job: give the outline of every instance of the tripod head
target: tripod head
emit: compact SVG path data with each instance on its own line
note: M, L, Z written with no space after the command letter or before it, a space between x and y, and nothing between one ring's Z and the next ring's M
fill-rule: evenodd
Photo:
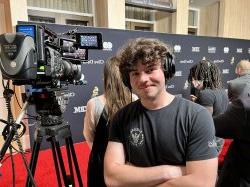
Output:
M42 127L43 126L53 126L61 124L63 119L62 120L62 115L63 113L66 109L66 105L68 104L69 100L69 92L67 88L61 89L63 88L57 89L51 89L45 88L47 89L32 89L28 90L28 94L29 92L30 94L28 102L32 105L35 105L36 111L40 118Z

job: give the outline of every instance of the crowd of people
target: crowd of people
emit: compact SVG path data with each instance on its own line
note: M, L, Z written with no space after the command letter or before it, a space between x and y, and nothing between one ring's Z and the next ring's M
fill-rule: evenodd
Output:
M170 46L160 40L151 38L137 38L129 41L120 48L116 56L106 62L104 68L104 94L90 99L87 104L87 108L84 120L84 136L91 150L88 168L88 187L122 186L165 187L169 186L196 187L214 186L223 187L250 186L250 148L250 115L250 63L247 59L240 61L236 67L236 73L239 77L229 82L228 87L228 94L222 86L222 79L220 68L214 63L207 60L202 60L191 67L188 79L193 90L190 100L175 96L166 89L167 82L175 75L175 64ZM223 145L223 138L233 139L223 165L222 171L218 173L218 156Z

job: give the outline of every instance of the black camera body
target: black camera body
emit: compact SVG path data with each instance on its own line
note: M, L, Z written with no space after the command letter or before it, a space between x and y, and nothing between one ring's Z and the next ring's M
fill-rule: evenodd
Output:
M3 79L12 80L14 85L31 85L35 87L45 87L58 88L66 84L81 84L81 62L87 60L88 60L88 49L102 49L102 37L100 33L76 33L76 31L71 31L59 35L48 29L47 27L39 25L30 25L17 25L16 28L17 33L8 33L0 35L0 67Z

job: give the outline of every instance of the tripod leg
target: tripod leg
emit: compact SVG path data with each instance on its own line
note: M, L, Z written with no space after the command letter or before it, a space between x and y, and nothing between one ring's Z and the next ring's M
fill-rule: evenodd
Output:
M58 156L56 150L55 142L51 140L53 139L49 138L48 137L48 141L50 141L52 146L52 153L54 161L55 169L56 169L56 173L58 184L58 186L62 186L60 174L58 163L58 159L57 158Z
M36 175L35 174L35 171L38 157L41 143L42 141L42 137L38 137L34 142L33 146L31 159L30 162L30 168L32 176ZM32 183L31 185L31 180L29 174L27 177L26 183L26 187L31 187Z
M61 152L59 142L55 140L57 139L54 137L52 137L52 141L54 142L58 158L60 166L61 171L63 178L65 186L69 186L68 182L69 184L69 181L67 179L66 171L64 166L64 162L63 161Z
M70 172L70 176L72 181L73 186L75 186L74 173L73 169L72 160L71 156L70 147L68 143L67 138L65 139L66 145L67 155Z
M11 140L12 141L15 134L15 132L17 129L16 127L12 127L11 131L10 131L8 136L5 141L1 149L0 154L0 160L1 162L7 150L11 144Z
M73 161L75 168L78 180L79 186L83 187L81 186L83 186L83 184L80 172L79 167L77 160L77 159L74 147L72 137L70 136L71 137L67 137L66 140L66 145L68 144L72 155Z

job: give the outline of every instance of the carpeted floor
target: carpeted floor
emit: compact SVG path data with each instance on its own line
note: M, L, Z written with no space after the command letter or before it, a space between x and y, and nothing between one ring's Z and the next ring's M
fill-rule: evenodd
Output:
M54 187L58 186L57 183L56 174L54 166L53 158L51 148L46 150L40 150L35 175L35 180L38 187ZM75 149L82 178L84 187L87 187L86 175L88 159L90 151L86 142L74 144ZM27 172L24 166L24 164L20 154L14 155L15 172L16 176L15 185L17 187L24 187L26 182ZM0 187L9 187L13 186L12 183L12 178L11 161L10 157L4 161L2 166L0 169ZM64 146L60 149L62 150L63 158L65 162L65 167L68 174L69 172L66 156L66 149ZM27 153L26 157L29 163L31 153Z
M58 187L57 182L52 153L51 148L46 150L39 151L39 155L36 169L35 180L38 187ZM86 142L74 144L75 150L77 155L78 163L82 178L84 187L87 187L87 165L90 151L88 146ZM24 164L20 154L14 155L15 173L16 174L15 187L24 187L26 182L27 172L25 168L24 169ZM9 156L0 168L0 187L12 187L12 180L11 161ZM230 146L231 140L226 140L225 143L224 148L219 158L219 163L222 164L229 145ZM64 146L61 148L62 152L63 158L65 162L65 167L68 174L69 172L66 157L66 149ZM31 153L27 153L26 156L27 159L30 160Z

